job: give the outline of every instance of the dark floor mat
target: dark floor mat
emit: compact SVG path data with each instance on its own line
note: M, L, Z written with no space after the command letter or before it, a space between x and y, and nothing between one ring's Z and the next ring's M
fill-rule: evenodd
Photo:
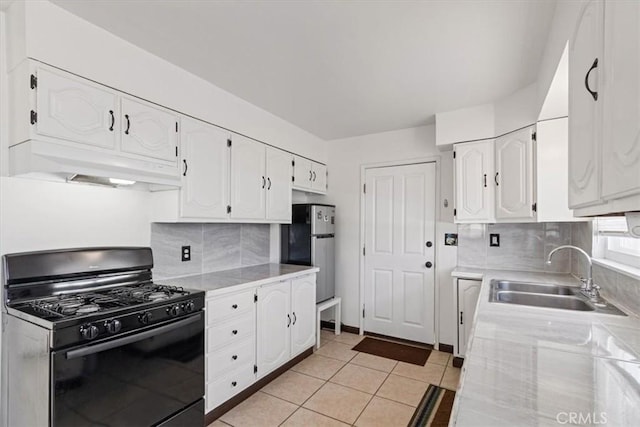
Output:
M430 385L424 395L416 409L412 418L407 427L422 427L426 426L433 427L444 427L448 426L455 397L455 392L434 385Z
M431 350L411 346L392 342L369 337L365 337L362 341L353 348L354 351L362 352L386 358L423 366L424 366L430 354Z

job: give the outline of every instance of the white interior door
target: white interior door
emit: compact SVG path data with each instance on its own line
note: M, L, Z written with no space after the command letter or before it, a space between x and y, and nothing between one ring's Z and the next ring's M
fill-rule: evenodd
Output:
M434 343L435 315L434 311L435 231L435 163L420 164L366 169L365 224L365 308L364 325L366 331L427 343Z

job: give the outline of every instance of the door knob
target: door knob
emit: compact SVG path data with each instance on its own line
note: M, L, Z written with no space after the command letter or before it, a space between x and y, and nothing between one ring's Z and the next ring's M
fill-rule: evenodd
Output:
M432 262L429 261L425 263L425 265L427 268L431 268L433 266Z

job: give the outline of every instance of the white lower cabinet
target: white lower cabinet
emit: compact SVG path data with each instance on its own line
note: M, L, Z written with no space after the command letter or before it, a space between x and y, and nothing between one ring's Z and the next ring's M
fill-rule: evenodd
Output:
M466 350L468 340L470 336L473 320L481 286L481 281L476 280L458 279L454 279L456 282L456 304L457 308L456 312L457 334L457 338L454 350L454 356L460 357L464 357Z
M314 345L315 341L315 274L309 274L289 280L277 281L237 292L220 295L213 294L207 297L206 308L205 355L205 411L210 412L263 377Z
M295 279L261 287L258 291L257 335L258 339L257 358L258 378L262 377L315 344L315 301L316 289L315 274Z

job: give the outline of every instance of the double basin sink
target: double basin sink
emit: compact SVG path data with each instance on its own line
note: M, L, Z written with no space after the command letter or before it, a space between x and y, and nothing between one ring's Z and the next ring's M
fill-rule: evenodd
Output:
M545 283L534 283L493 279L491 283L490 296L489 301L492 302L540 307L547 308L621 315L626 315L614 306L601 298L596 303L590 300L580 292L579 288Z

